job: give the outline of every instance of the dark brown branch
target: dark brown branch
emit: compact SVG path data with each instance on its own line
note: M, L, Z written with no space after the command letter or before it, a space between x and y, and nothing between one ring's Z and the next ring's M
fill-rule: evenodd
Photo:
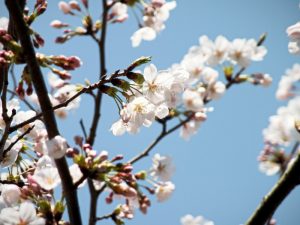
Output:
M115 213L113 213L99 217L96 218L97 222L98 221L106 219L109 219L115 216Z
M300 154L298 153L296 158L294 162L291 162L292 164L288 166L286 170L279 180L274 186L271 190L263 199L255 211L245 224L246 225L264 225L282 202L289 194L299 183L300 165Z
M226 89L228 89L234 84L239 82L238 79L239 81L239 76L244 72L246 68L244 67L242 67L236 74L233 79L232 77L226 85Z
M107 27L107 22L109 7L107 4L106 0L102 0L102 6L103 10L102 17L102 26L101 35L100 39L98 43L100 60L100 74L99 79L101 80L105 77L106 71L106 56L105 47ZM102 92L98 88L97 94L95 98L94 112L91 127L90 125L90 130L89 135L86 141L91 145L93 146L96 137L97 129L101 114ZM94 225L96 221L97 207L97 202L99 194L96 191L92 180L89 177L88 182L88 184L91 198L90 205L89 225Z
M82 130L85 140L87 139L87 134L83 121L83 119L81 119L80 122L80 126Z
M61 108L66 107L68 106L70 102L71 102L81 95L85 93L91 93L91 91L99 88L106 83L110 83L112 79L118 77L123 76L126 74L124 73L116 73L116 72L112 74L110 78L104 79L102 79L98 82L83 88L79 91L64 102L61 103L51 108L49 111L54 111ZM36 115L21 123L11 127L10 129L10 133L11 133L24 126L35 121L43 116L43 113L40 113Z
M3 74L2 82L3 82L1 99L2 113L2 117L4 121L5 125L5 127L4 132L0 141L0 163L3 159L4 155L4 150L5 144L9 136L9 131L14 115L15 117L16 111L17 110L13 110L11 113L13 114L10 116L8 116L7 103L7 98L8 80L8 74L6 70L6 73Z
M77 187L81 185L79 184L82 184L87 178L87 176L83 175L75 184L74 182L74 187L77 188L79 188Z
M39 65L37 61L35 52L30 38L29 29L24 20L23 15L17 3L19 1L7 0L5 2L9 12L11 18L15 23L15 27L18 34L23 51L24 55L31 77L35 91L36 91L43 115L45 126L50 140L59 134L54 114L52 110L52 106L49 98L48 93L42 73ZM82 225L80 211L77 196L77 192L74 188L71 176L68 167L65 157L55 160L56 165L60 175L62 182L63 189L67 204L68 211L71 224L78 225Z
M102 0L102 6L103 10L102 17L102 27L100 41L98 42L100 61L100 74L99 78L100 80L105 76L106 72L106 55L105 48L106 38L107 26L107 22L109 7L107 4L106 0ZM102 92L98 89L97 94L95 100L94 113L89 135L87 141L90 145L93 145L96 137L97 129L101 114L101 112Z
M162 130L161 132L153 142L141 153L130 160L128 162L129 164L133 164L140 160L141 159L147 156L148 156L149 152L158 144L161 139L165 137L168 133L167 131L166 133L166 125L164 122L162 125Z

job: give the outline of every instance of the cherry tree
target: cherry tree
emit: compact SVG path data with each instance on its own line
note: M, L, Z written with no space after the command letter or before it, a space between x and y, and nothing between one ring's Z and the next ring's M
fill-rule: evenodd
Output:
M159 203L170 199L176 187L172 180L175 167L170 156L157 153L153 155L151 167L137 170L135 166L137 162L148 161L150 153L164 138L177 131L185 141L193 137L213 110L213 104L234 86L242 86L247 83L256 86L268 87L273 80L266 71L251 72L251 65L263 60L267 52L264 42L267 35L262 33L261 37L229 39L221 35L213 39L205 35L200 36L198 44L191 47L180 61L162 69L151 63L151 57L142 55L122 68L113 68L113 72L108 72L106 47L108 26L120 25L129 19L129 10L132 10L137 27L128 43L137 48L146 41L153 41L166 27L166 23L177 6L176 1L155 0L147 1L138 0L110 1L102 0L102 7L93 16L95 2L86 0L65 2L61 1L56 5L49 2L50 7L57 7L65 17L79 18L78 24L74 25L56 19L50 22L51 29L58 29L59 36L55 38L55 44L62 46L76 38L95 43L99 52L99 71L93 73L93 82L82 77L81 83L72 82L71 72L86 65L78 56L64 56L63 52L47 54L42 53L45 42L39 30L35 30L33 24L40 19L47 10L48 4L46 0L39 0L27 5L25 1L5 0L9 18L0 17L0 79L1 109L0 126L1 130L0 151L1 178L0 217L1 224L88 224L92 225L110 220L119 225L134 217L138 210L145 215L155 204L151 203L155 197ZM281 107L275 116L270 117L270 125L263 131L265 146L259 157L259 169L268 175L281 174L278 182L244 224L276 224L272 214L299 182L300 157L298 153L300 124L296 83L300 78L300 65L296 64L282 77L276 96L280 99L289 101L286 107ZM114 155L105 150L100 150L95 142L101 121L101 108L106 107L102 100L105 94L114 105L117 119L110 127L111 135L121 136L127 133L134 135L154 126L160 126L160 131L151 144L133 158L127 159L124 152ZM83 119L75 123L80 124L81 130L71 127L73 139L68 140L58 127L64 126L64 118L79 108L84 98L89 98L92 104L87 111L92 120L88 125ZM291 40L287 47L292 54L299 54L300 26L298 22L287 29L287 33ZM87 186L90 197L88 221L82 221L82 203L78 201L79 190ZM214 223L201 216L180 215L182 225L210 225ZM96 214L98 205L110 207L111 213L103 215ZM290 154L284 150L294 143ZM106 203L98 201L103 195Z

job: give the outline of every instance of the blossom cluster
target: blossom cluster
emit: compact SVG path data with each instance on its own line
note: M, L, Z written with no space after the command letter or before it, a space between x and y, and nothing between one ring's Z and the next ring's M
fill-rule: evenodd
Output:
M0 166L8 172L1 174L0 217L0 224L68 224L63 219L65 201L54 199L54 191L64 181L56 163L66 156L70 161L69 171L72 179L72 188L76 189L85 186L87 179L91 182L96 192L106 191L105 203L109 204L121 200L121 204L117 205L109 217L117 224L123 224L123 219L133 219L136 208L146 214L152 200L147 194L156 196L158 203L169 199L175 189L175 185L171 181L175 168L170 157L154 154L152 167L147 171L134 172L133 161L124 162L121 154L110 159L108 151L97 151L95 147L88 143L88 137L74 136L74 146L61 135L48 136L40 108L41 101L33 89L28 65L22 68L22 74L13 88L11 101L1 102L0 115L0 132L4 141L3 156ZM212 107L205 106L211 101L220 98L231 85L246 82L256 85L268 86L273 79L267 74L255 73L249 75L241 73L254 61L262 61L267 52L262 44L264 36L259 40L238 38L231 41L220 35L214 41L205 36L200 36L199 45L191 47L181 61L164 70L158 70L154 64L146 65L142 73L135 68L150 61L148 57L141 57L124 70L117 70L113 75L101 74L101 79L96 83L85 87L68 83L72 75L68 72L82 66L82 61L75 56L35 54L39 66L50 69L52 73L48 75L49 91L48 95L55 114L61 118L66 118L70 110L78 108L81 100L79 95L89 92L97 102L103 92L113 98L119 108L120 119L111 126L112 133L117 136L127 133L138 133L142 126L149 127L156 121L163 125L163 136L167 131L166 122L175 118L182 128L180 135L186 139L196 133L202 122L206 120L208 112L213 111ZM128 17L128 6L142 11L142 20L139 24L139 29L131 36L132 46L137 47L143 39L149 41L155 39L158 33L165 29L165 24L170 15L170 11L176 7L176 1L155 0L147 1L112 1L104 3L102 20L93 21L89 11L89 2L72 0L68 2L60 1L57 6L65 14L82 18L82 26L73 28L69 24L56 20L51 22L52 27L65 29L62 36L56 39L56 43L63 43L76 36L90 35L102 48L103 38L95 36L100 30L103 35L104 24L124 22ZM0 18L0 65L18 64L23 65L25 61L21 45L8 33L8 19ZM34 47L38 48L44 46L44 40L31 26L35 19L46 10L47 0L38 0L31 14L27 8L24 15ZM281 151L270 147L261 155L261 161L271 161L275 164L285 159ZM181 219L182 225L214 225L201 216L195 217L188 215ZM215 67L222 68L223 78ZM20 110L26 104L31 110ZM92 92L97 88L97 96ZM274 152L278 153L275 159ZM30 104L35 103L36 108Z
M142 18L143 22L139 24L140 28L136 31L134 33L131 38L133 48L139 46L142 40L149 41L153 40L156 38L157 34L158 33L165 29L165 22L169 17L171 9L172 11L176 6L176 1L173 1L167 2L164 0L151 0L150 4L144 3L143 4L144 9L143 12L143 16Z
M276 98L280 100L288 100L287 106L282 106L277 109L277 114L269 117L269 125L263 130L263 134L265 145L258 158L259 164L259 170L269 176L275 174L284 172L298 151L300 137L299 133L300 129L299 124L300 119L299 115L300 103L300 98L297 85L300 79L300 64L294 64L292 68L286 70L285 74L281 77L276 94ZM300 50L299 46L300 40L300 24L299 22L287 28L286 32L291 40L288 45L288 49L291 54L299 54ZM292 144L293 146L291 153L287 153L285 149L291 146Z
M297 23L288 27L286 31L287 34L290 39L290 41L288 45L288 49L291 54L300 54L300 22L297 22Z
M156 66L152 64L145 67L143 74L144 81L134 87L134 94L129 94L128 102L124 103L120 113L120 119L112 125L111 130L114 135L121 135L127 132L136 134L141 126L149 127L155 119L162 120L168 117L189 117L189 121L183 125L181 136L186 139L195 134L201 123L207 118L207 113L213 109L204 105L212 100L220 98L224 93L226 89L226 85L219 77L219 71L212 67L219 65L224 65L224 75L228 82L234 82L238 83L247 81L251 83L267 86L271 83L272 79L268 74L253 74L249 76L245 74L240 75L235 81L232 77L235 64L240 68L245 68L250 65L251 61L257 61L262 60L268 50L253 39L236 39L231 42L222 36L218 36L215 41L210 40L206 35L199 38L199 45L191 47L187 54L183 58L181 62L165 70L157 70Z
M108 11L106 20L110 23L122 23L129 17L128 12L128 7L130 7L134 10L138 9L138 10L142 9L142 22L138 21L139 29L134 32L131 38L132 46L135 47L139 46L142 40L149 41L154 40L159 32L165 29L165 23L170 15L170 11L176 7L176 1L167 2L164 0L138 1L135 0L131 1L124 1L120 2L115 0L107 2L107 6ZM57 20L53 20L50 25L56 29L65 28L64 34L56 39L56 43L63 43L74 37L74 36L91 35L95 38L95 36L100 29L103 21L99 20L93 21L92 18L88 12L89 10L88 4L83 3L85 10L82 10L82 8L78 2L73 0L68 2L60 1L58 4L59 9L65 14L73 16L77 16L78 14L83 18L82 22L82 26L72 29L69 24Z

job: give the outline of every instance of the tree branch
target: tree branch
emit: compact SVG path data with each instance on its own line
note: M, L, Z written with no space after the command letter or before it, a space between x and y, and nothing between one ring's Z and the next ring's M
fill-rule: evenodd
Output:
M291 165L289 165L284 173L268 194L264 198L255 211L245 224L246 225L264 225L282 202L289 194L299 183L300 165L300 153L298 152L297 156L294 162L291 162Z
M71 102L81 95L85 93L90 93L91 91L96 89L99 88L106 83L110 83L113 78L125 75L125 73L116 73L115 71L115 73L111 75L111 77L107 79L103 79L103 78L99 81L98 82L83 88L79 91L64 102L61 103L57 105L48 110L50 111L54 111L61 108L66 107L68 106L70 102ZM35 121L43 116L43 113L38 113L38 114L27 120L23 121L23 122L11 127L10 128L9 132L11 133L24 126Z
M19 37L27 65L28 65L29 70L35 90L36 91L43 115L45 126L50 140L59 134L54 114L52 110L52 106L49 98L48 93L42 73L36 58L36 55L31 41L28 27L25 22L23 16L19 7L16 0L6 0L5 2L9 12L11 18L15 23L15 27ZM70 222L74 225L82 225L78 201L77 197L77 193L76 189L74 189L72 180L65 157L55 160L56 165L60 175L62 182L63 189L66 199Z
M129 164L133 164L140 160L141 159L147 156L148 156L149 152L158 144L160 140L164 138L168 133L167 131L166 133L166 125L165 121L162 125L162 130L161 132L153 142L141 153L130 160L128 162Z
M100 73L99 80L103 79L106 73L106 59L105 46L106 38L107 24L108 12L110 8L107 4L106 0L102 0L102 7L103 11L102 16L102 27L100 40L96 43L98 43L100 62ZM94 113L90 129L89 135L86 141L92 146L93 146L96 137L97 129L101 114L102 92L98 88L97 94L95 98ZM88 178L88 184L90 192L91 201L90 202L90 210L89 225L94 225L96 222L97 206L97 202L99 194L99 193L96 192L92 179Z

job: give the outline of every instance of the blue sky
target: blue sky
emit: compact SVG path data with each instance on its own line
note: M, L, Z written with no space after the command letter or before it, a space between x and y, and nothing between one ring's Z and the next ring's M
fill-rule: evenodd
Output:
M269 33L265 45L269 49L264 61L252 64L247 72L264 72L272 75L274 82L269 88L255 87L249 84L234 86L223 98L210 104L216 110L209 114L208 120L202 125L197 135L187 142L179 138L178 131L165 139L154 149L151 155L158 152L172 156L176 166L176 171L173 180L176 186L176 191L170 200L161 204L154 199L147 215L137 212L135 219L126 223L132 225L172 225L179 224L180 217L188 213L195 215L200 214L220 225L233 225L245 222L262 198L276 181L278 177L267 177L259 172L256 158L263 146L262 129L267 126L269 116L275 113L278 106L286 103L275 101L275 93L279 79L286 69L299 61L299 57L290 55L287 50L288 39L285 32L286 28L300 20L299 0L266 0L262 1L256 0L249 1L243 0L177 0L177 7L166 24L166 28L153 42L143 42L139 48L132 48L129 39L131 35L137 28L133 15L123 24L116 24L109 27L107 39L107 67L110 72L126 67L133 60L141 56L152 56L153 62L159 69L164 69L180 61L191 45L198 44L199 36L206 34L212 39L221 34L231 40L235 38L257 38L264 32ZM61 33L47 26L54 18L79 24L79 21L64 15L57 10L57 1L49 1L49 9L35 25L46 40L46 46L40 51L49 54L78 55L83 61L82 68L73 73L74 82L82 82L86 78L95 81L98 73L98 55L95 44L88 38L77 38L64 45L55 45L52 40ZM99 150L108 150L112 156L121 152L129 159L145 148L157 134L159 127L154 125L149 129L142 129L139 135L133 136L114 137L109 131L110 126L118 117L116 107L111 99L105 97L101 122L95 148ZM79 119L83 117L85 124L89 125L92 114L91 100L86 96L82 101L82 108L71 114L69 119L59 121L62 133L71 140L75 134L80 134ZM298 225L300 220L298 210L300 206L300 192L297 188L284 202L277 211L275 217L280 225ZM83 190L80 198L85 219L87 218L88 194ZM137 164L137 169L149 168L151 161L150 156ZM99 202L99 216L109 212L102 197ZM101 8L101 1L90 1L94 3L93 14L97 17ZM3 1L0 2L0 15L7 15ZM113 224L110 220L102 224Z

